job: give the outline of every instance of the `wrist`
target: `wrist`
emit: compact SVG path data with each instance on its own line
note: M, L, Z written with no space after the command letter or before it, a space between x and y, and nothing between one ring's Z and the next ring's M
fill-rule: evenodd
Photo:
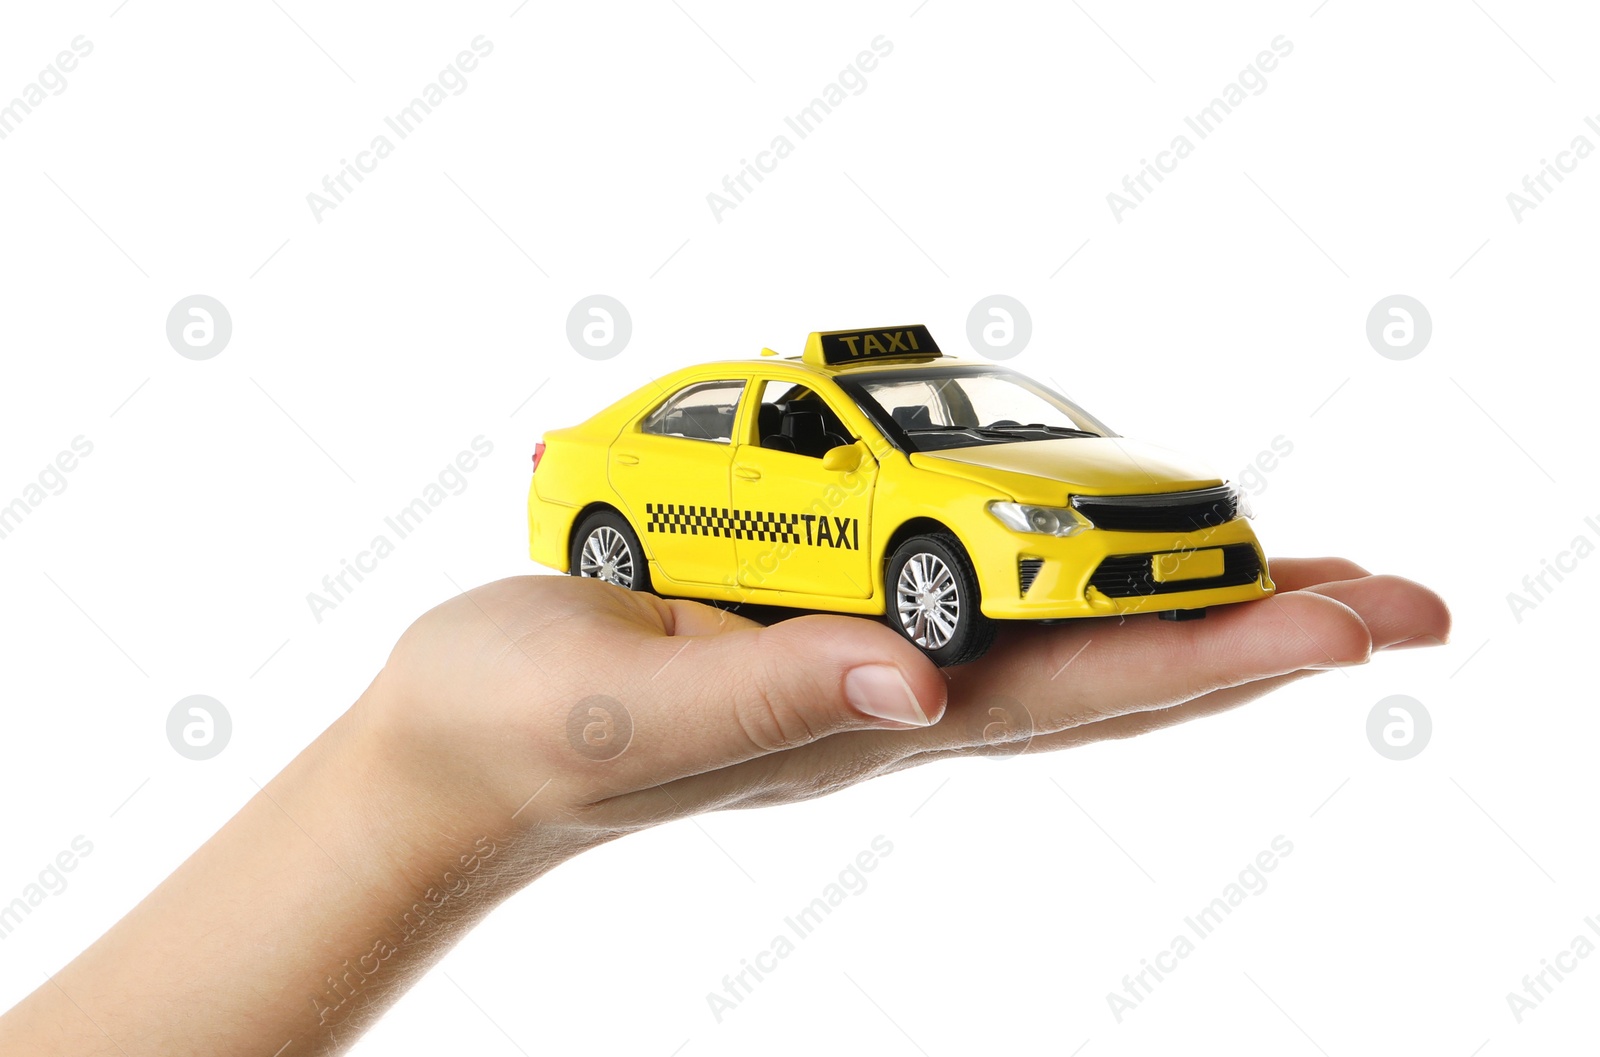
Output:
M499 902L561 862L602 841L562 806L558 790L566 784L532 766L507 769L497 758L486 758L480 745L498 740L448 718L451 712L413 700L408 690L386 668L328 732L331 753L344 761L342 786L361 802L354 816L370 832L374 854L390 860L412 887L435 885L448 874L455 880L473 862L473 891Z

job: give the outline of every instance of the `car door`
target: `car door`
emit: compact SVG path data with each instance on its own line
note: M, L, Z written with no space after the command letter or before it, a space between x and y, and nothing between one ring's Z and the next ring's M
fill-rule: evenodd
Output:
M689 585L732 585L735 581L734 521L729 510L729 482L733 433L747 378L722 378L692 382L670 395L621 434L611 447L608 468L610 483L624 503L661 584L662 580Z
M851 599L871 596L875 580L869 563L870 515L877 464L863 442L851 433L833 407L804 385L772 378L756 378L747 398L750 409L741 423L732 461L731 503L742 530L735 537L740 586ZM834 455L849 468L832 468L824 462L829 450L853 447L855 452Z

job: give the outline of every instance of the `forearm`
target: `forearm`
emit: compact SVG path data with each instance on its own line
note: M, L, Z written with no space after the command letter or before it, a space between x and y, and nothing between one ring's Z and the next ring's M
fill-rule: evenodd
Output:
M137 907L87 950L0 1021L0 1051L37 1054L245 1054L267 1057L292 1040L294 1054L340 1052L468 928L542 867L530 859L527 837L511 838L511 819L498 831L414 782L359 705L333 724Z

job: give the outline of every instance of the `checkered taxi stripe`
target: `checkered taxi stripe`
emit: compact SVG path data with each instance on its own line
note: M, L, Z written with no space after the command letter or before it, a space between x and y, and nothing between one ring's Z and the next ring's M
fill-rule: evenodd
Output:
M774 542L802 543L798 528L802 515L779 512L755 511L677 504L645 504L648 516L647 532L695 535Z

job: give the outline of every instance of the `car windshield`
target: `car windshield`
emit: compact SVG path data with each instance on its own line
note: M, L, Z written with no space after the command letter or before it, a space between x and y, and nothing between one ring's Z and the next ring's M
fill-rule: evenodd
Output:
M835 379L892 440L903 443L907 450L927 452L960 447L1068 437L1115 436L1109 428L1070 401L1019 374L1000 367L945 367L853 373Z

